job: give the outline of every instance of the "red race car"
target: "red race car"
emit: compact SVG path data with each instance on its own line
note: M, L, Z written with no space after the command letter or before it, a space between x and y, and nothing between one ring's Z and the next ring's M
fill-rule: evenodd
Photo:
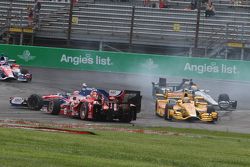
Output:
M0 59L0 80L16 80L24 82L28 82L32 80L32 74L29 73L27 69L24 69L19 66L21 65L16 64L15 60L9 60L8 57L1 56Z
M141 109L141 98L140 91L123 90L123 91L114 90L110 90L109 92L99 89L91 88L91 90L86 91L74 91L73 94L61 94L41 96L35 94L31 95L28 99L17 97L11 97L10 102L12 106L24 106L34 110L39 110L41 109L51 114L58 115L58 114L65 115L72 117L77 117L83 120L98 120L105 121L103 120L111 121L117 119L122 122L131 122L132 120L136 120L137 116Z

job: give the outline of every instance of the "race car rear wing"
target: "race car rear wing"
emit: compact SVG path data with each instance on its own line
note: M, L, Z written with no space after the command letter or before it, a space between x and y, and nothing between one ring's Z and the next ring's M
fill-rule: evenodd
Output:
M179 84L180 83L167 83L167 79L165 78L159 78L159 82L152 82L152 95L155 99L156 98L156 94L164 94L166 90L170 89L168 90L172 91L176 91Z
M142 97L140 93L140 91L128 90L121 90L123 91L117 90L110 90L109 93L109 97L114 98L119 100L119 103L124 104L131 104L135 106L136 106L136 111L138 114L141 110L141 101Z
M126 102L124 97L124 101L125 103L134 104L136 106L136 110L138 114L141 110L141 101L142 97L140 93L140 91L128 90L124 90L125 96L123 97L127 96L129 97L125 99L127 100Z

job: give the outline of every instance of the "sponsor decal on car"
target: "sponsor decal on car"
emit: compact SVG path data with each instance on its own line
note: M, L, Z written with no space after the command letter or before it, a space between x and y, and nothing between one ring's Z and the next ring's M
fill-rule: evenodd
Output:
M14 104L22 104L24 101L24 99L20 97L14 97L11 102Z

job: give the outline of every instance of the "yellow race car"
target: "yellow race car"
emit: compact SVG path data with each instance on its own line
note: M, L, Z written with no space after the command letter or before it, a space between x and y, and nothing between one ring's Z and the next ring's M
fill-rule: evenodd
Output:
M218 117L218 114L213 107L214 106L209 106L202 96L196 96L191 92L185 91L181 92L171 91L167 91L162 94L156 94L156 98L155 109L156 115L163 117L164 117L165 120L170 120L174 119L179 120L199 120L207 122L212 122L217 121Z

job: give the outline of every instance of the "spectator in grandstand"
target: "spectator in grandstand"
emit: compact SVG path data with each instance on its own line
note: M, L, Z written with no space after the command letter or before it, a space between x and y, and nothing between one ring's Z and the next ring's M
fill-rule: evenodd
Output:
M153 8L159 8L159 4L160 0L149 0L148 3L149 1L149 6Z
M193 10L197 9L197 0L191 0L190 7L191 10Z
M33 21L33 11L31 6L29 6L27 7L28 15L28 27L32 27Z
M184 9L187 10L193 10L197 9L197 0L191 0L190 5L186 8Z
M144 0L144 7L149 7L150 1L151 0Z
M245 0L230 0L230 2L232 5L233 6L246 5L247 5L247 1Z
M40 13L41 6L41 2L38 0L33 1L35 2L34 5L34 12L36 13Z
M206 17L214 16L215 14L215 9L213 4L211 0L209 0L207 4L206 2L205 16Z
M230 2L233 6L237 6L241 4L241 1L239 0L230 0Z
M157 7L156 3L154 3L150 6L152 6L152 8L156 8Z
M143 1L144 7L161 8L159 9L163 8L167 8L168 7L168 3L167 0L145 0Z
M159 3L159 8L162 9L163 8L167 8L168 6L167 1L165 0L160 0Z
M75 6L78 2L78 0L73 0L73 5Z

